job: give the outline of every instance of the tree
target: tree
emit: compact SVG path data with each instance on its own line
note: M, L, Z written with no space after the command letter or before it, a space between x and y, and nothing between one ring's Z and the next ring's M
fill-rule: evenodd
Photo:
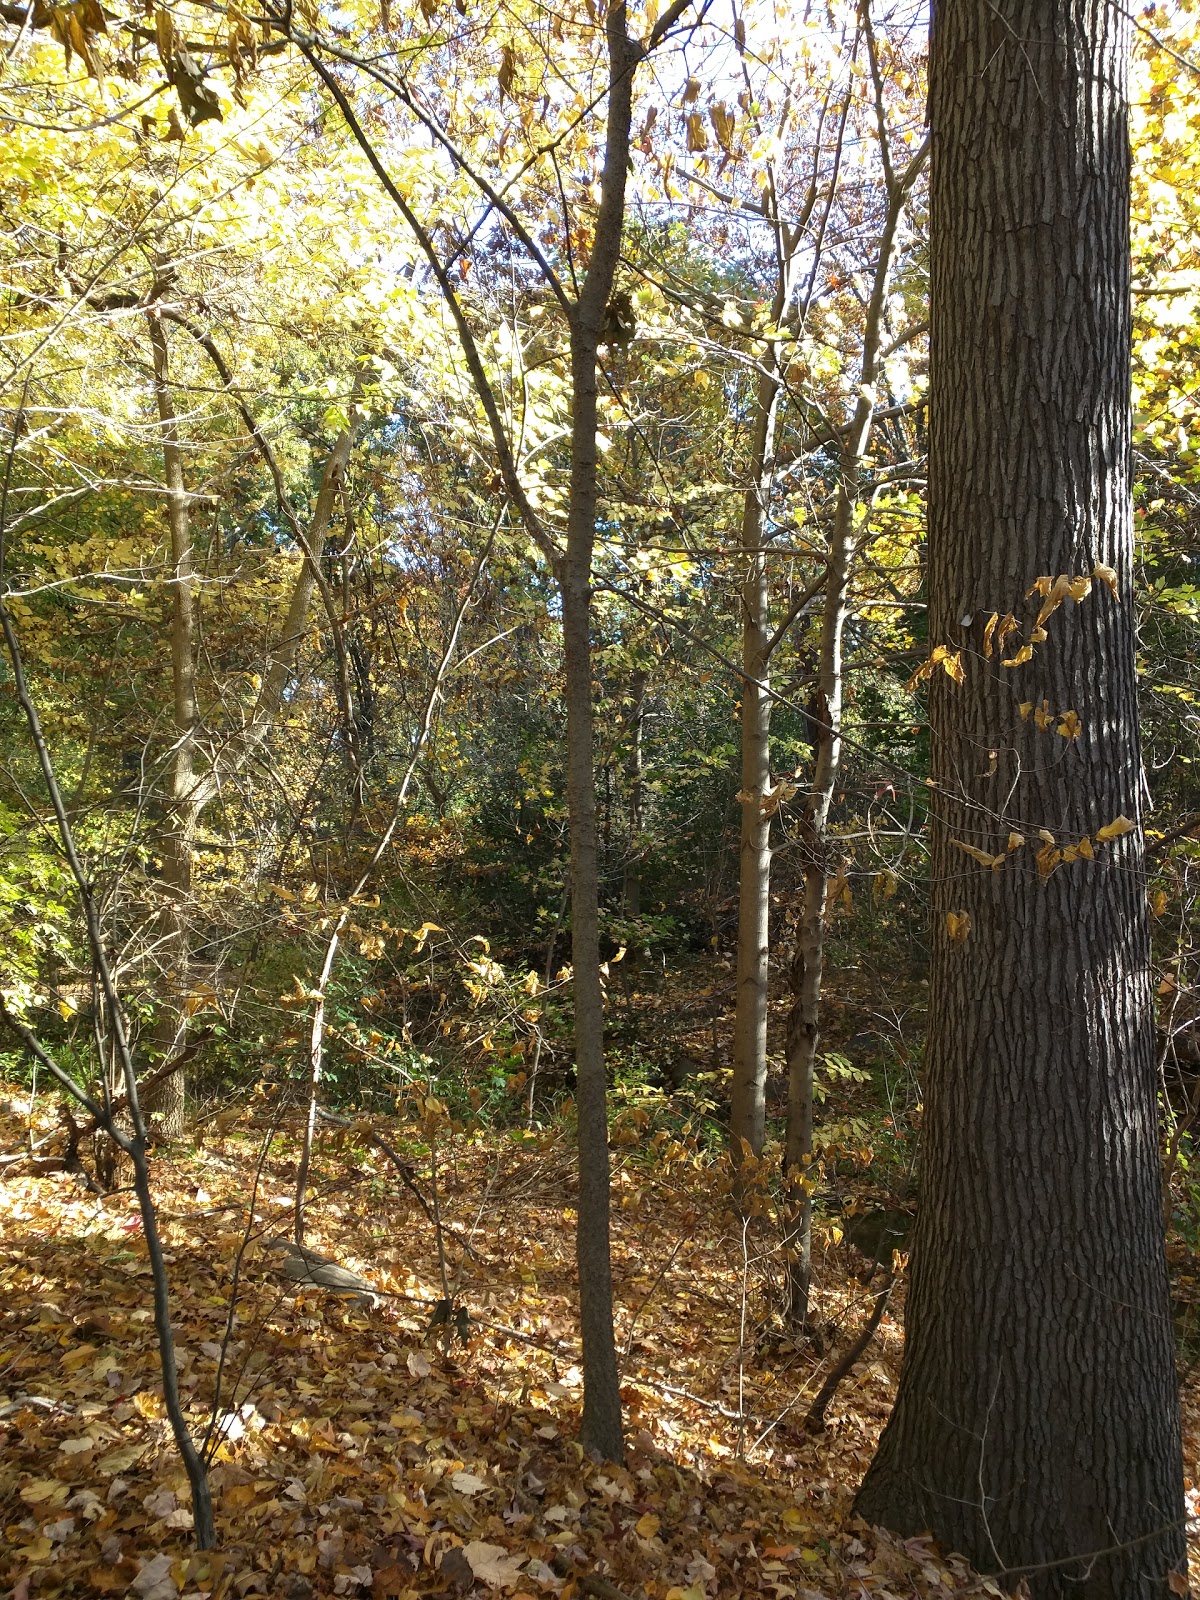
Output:
M906 1357L894 1412L856 1502L861 1515L910 1534L924 1529L1010 1581L1025 1570L1035 1596L1161 1596L1184 1558L1179 1422L1162 1237L1131 585L1129 203L1125 86L1129 31L1122 14L1096 0L1003 0L986 8L950 0L936 11L931 60L932 194L929 612L933 807L933 946L926 1064L923 1186L907 1312Z
M610 1460L623 1458L622 1414L613 1324L610 1241L610 1180L602 975L600 971L599 889L592 689L592 603L593 557L600 511L598 425L599 351L622 340L621 304L614 290L624 231L635 75L693 2L678 0L651 26L645 41L630 36L625 0L616 0L603 21L604 50L597 67L605 87L606 119L594 217L585 251L586 267L577 272L569 217L562 249L575 291L573 298L532 232L503 195L510 182L481 178L409 85L337 47L333 54L371 71L471 177L525 252L564 314L569 344L570 462L565 505L565 539L537 511L521 475L519 457L459 293L429 231L385 166L339 81L320 56L327 45L297 31L290 10L272 17L276 27L296 43L339 107L361 149L417 240L452 315L470 377L490 431L502 484L518 519L553 571L561 602L566 720L566 779L571 855L571 937L580 1179L577 1242L584 1381L581 1439L585 1447ZM511 46L504 46L509 70L500 77L500 101L512 93L515 64ZM579 31L586 40L600 29L591 22ZM535 149L538 161L555 152L552 147Z

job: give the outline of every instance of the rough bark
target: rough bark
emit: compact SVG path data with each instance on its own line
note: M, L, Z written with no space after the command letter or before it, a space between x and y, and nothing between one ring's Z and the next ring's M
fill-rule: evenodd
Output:
M931 70L933 276L930 423L930 643L963 650L964 683L935 666L930 690L933 776L933 915L922 1197L914 1239L905 1362L894 1412L858 1498L859 1514L907 1534L925 1530L1011 1582L1025 1568L1034 1596L1121 1600L1168 1594L1167 1573L1184 1565L1179 1417L1163 1246L1136 703L1130 492L1127 14L1099 0L943 0L936 11ZM1037 598L1022 599L1039 576L1092 573L1098 563L1115 571L1116 595L1102 581L1045 619L1046 639L1035 636ZM1074 860L1053 857L1122 814L1138 826ZM1022 628L987 655L987 619L1013 610ZM1006 858L994 872L954 847L957 840ZM970 915L966 940L949 937L948 913ZM1068 710L1082 722L1076 739L1056 731ZM1039 827L1054 836L1036 864ZM1019 710L1046 705L1051 723ZM1030 840L1009 853L1010 831Z

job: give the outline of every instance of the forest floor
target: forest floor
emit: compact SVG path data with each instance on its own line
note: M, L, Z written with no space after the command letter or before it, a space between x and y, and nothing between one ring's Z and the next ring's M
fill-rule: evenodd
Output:
M220 1547L202 1556L191 1552L189 1496L164 1418L144 1240L132 1193L91 1194L68 1173L10 1176L0 1186L0 1574L15 1599L93 1593L170 1600L177 1596L483 1596L666 1600L1000 1594L921 1538L900 1542L855 1522L850 1505L894 1396L901 1347L900 1290L869 1350L840 1387L820 1433L803 1426L816 1389L873 1307L861 1256L829 1229L816 1266L816 1316L830 1328L827 1354L791 1347L770 1330L768 1223L741 1228L722 1193L718 1158L649 1137L616 1146L613 1195L617 1325L629 1443L626 1466L593 1465L576 1446L581 1379L574 1307L573 1159L566 1133L454 1136L441 1149L438 1192L451 1296L471 1317L466 1346L426 1331L444 1291L433 1227L386 1161L354 1131L318 1142L307 1244L363 1275L383 1296L373 1308L286 1281L269 1239L290 1233L299 1128L284 1121L265 1150L269 1105L218 1118L154 1162L184 1397L198 1431L211 1416L235 1266L240 1273L235 1322L227 1344L212 1481ZM1190 1383L1185 1397L1189 1482L1200 1482L1200 1393ZM20 1149L25 1121L0 1117L0 1152ZM406 1128L376 1124L400 1146Z

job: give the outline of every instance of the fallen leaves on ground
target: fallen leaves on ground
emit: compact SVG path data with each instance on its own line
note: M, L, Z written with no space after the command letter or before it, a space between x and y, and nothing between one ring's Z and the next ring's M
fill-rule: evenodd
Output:
M0 1192L0 1575L18 1599L84 1593L176 1600L333 1595L402 1600L428 1595L574 1599L618 1590L638 1600L976 1595L999 1592L921 1540L897 1541L852 1521L849 1505L892 1399L900 1336L893 1320L835 1400L829 1430L815 1438L802 1429L810 1398L870 1301L834 1251L822 1262L818 1310L843 1330L831 1353L750 1347L742 1329L760 1294L753 1254L695 1171L675 1181L630 1156L614 1175L614 1254L629 1450L625 1466L591 1462L575 1443L582 1384L573 1312L573 1226L569 1147L558 1137L488 1137L457 1148L441 1183L454 1295L472 1316L467 1348L424 1340L432 1309L443 1295L432 1228L368 1150L322 1149L308 1242L376 1285L385 1298L374 1310L282 1279L268 1241L288 1228L295 1141L278 1133L263 1159L259 1130L228 1125L197 1150L160 1152L153 1167L171 1284L180 1384L197 1436L214 1427L212 1483L220 1547L203 1555L192 1552L190 1499L163 1410L147 1257L132 1194L90 1195L67 1173L9 1179ZM240 1283L232 1326L225 1334L235 1269Z

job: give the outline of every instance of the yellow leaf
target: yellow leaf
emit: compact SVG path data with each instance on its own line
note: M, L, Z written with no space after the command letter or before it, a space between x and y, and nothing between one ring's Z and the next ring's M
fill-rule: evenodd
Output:
M1119 815L1113 821L1097 830L1095 837L1096 841L1102 843L1110 842L1134 830L1136 824L1123 815Z
M698 153L707 149L708 141L701 114L697 111L693 111L688 114L686 121L687 140L686 147L689 153Z
M992 612L986 624L983 639L983 652L985 659L990 659L993 654L993 639L999 619L998 612Z
M793 783L783 780L768 791L762 796L761 807L763 816L770 816L776 813L782 805L791 800L797 792L797 786Z
M733 115L721 101L710 107L709 114L710 120L719 145L726 153L731 152L735 123L735 119Z
M27 1505L59 1505L65 1503L70 1493L70 1486L55 1479L42 1478L32 1480L21 1488L20 1497Z
M1106 584L1114 597L1118 596L1117 576L1115 570L1108 566L1097 562L1093 571L1093 577Z
M1030 638L1030 643L1035 644L1043 642L1049 637L1045 628L1036 624L1031 631Z
M1166 913L1168 902L1168 897L1165 889L1157 888L1150 897L1150 907L1152 915L1159 917Z
M1008 836L1007 845L1007 852L1011 853L1023 847L1025 843L1025 839L1023 835L1015 831L1011 831Z
M1040 731L1045 731L1053 724L1054 716L1049 709L1048 701L1043 700L1041 706L1034 712L1034 718L1036 725Z
M172 19L169 11L159 8L154 11L157 50L164 66L169 64L174 48L174 32Z
M853 899L844 865L828 885L826 893L826 905L829 909L836 903L842 903L846 909L853 910Z
M941 664L947 675L951 677L954 682L960 685L965 684L965 670L962 663L961 651L947 652L942 657Z
M990 852L968 844L961 840L953 839L950 841L953 846L984 866L993 869L998 868L1005 860L1005 854L994 855Z
M1020 704L1018 708L1022 720L1028 720L1034 708L1034 704L1031 700Z
M995 640L995 647L998 652L1002 652L1006 641L1012 634L1019 631L1019 626L1011 610L1004 617L998 625Z
M1051 842L1044 844L1037 853L1036 858L1039 874L1044 877L1048 876L1061 861L1063 857L1063 852Z
M1033 655L1033 649L1031 645L1027 644L1021 647L1013 657L1002 660L1001 665L1006 668L1016 667L1029 661Z
M635 1531L639 1538L650 1540L657 1534L661 1525L661 1518L651 1513L645 1513L635 1525Z
M1072 580L1068 574L1062 574L1054 579L1043 600L1036 618L1036 626L1042 626L1061 605L1069 593Z
M1063 714L1058 726L1057 732L1066 739L1072 740L1078 737L1082 730L1082 723L1076 711L1072 709Z
M1091 839L1086 836L1081 839L1076 847L1078 855L1081 859L1094 860L1094 853Z
M1088 575L1074 577L1069 580L1067 593L1073 601L1080 602L1090 593L1092 585L1092 577Z
M502 97L511 95L515 73L516 59L515 54L511 45L505 44L502 48L501 64L497 76L497 81Z
M1029 598L1036 594L1047 596L1053 584L1053 579L1049 574L1037 577L1025 593L1025 598Z
M190 1017L194 1016L213 1002L216 998L215 991L206 985L201 985L186 997L184 1006L186 1015Z
M627 946L622 945L614 956L609 959L612 964L620 962L625 956L627 952Z
M946 913L945 922L947 934L953 942L964 943L970 935L972 923L970 913L965 910L960 911L950 911Z
M906 686L910 691L923 679L929 677L936 666L941 665L943 669L957 684L965 683L965 675L960 651L952 651L948 645L940 644L933 649L927 661L921 664L914 673Z

